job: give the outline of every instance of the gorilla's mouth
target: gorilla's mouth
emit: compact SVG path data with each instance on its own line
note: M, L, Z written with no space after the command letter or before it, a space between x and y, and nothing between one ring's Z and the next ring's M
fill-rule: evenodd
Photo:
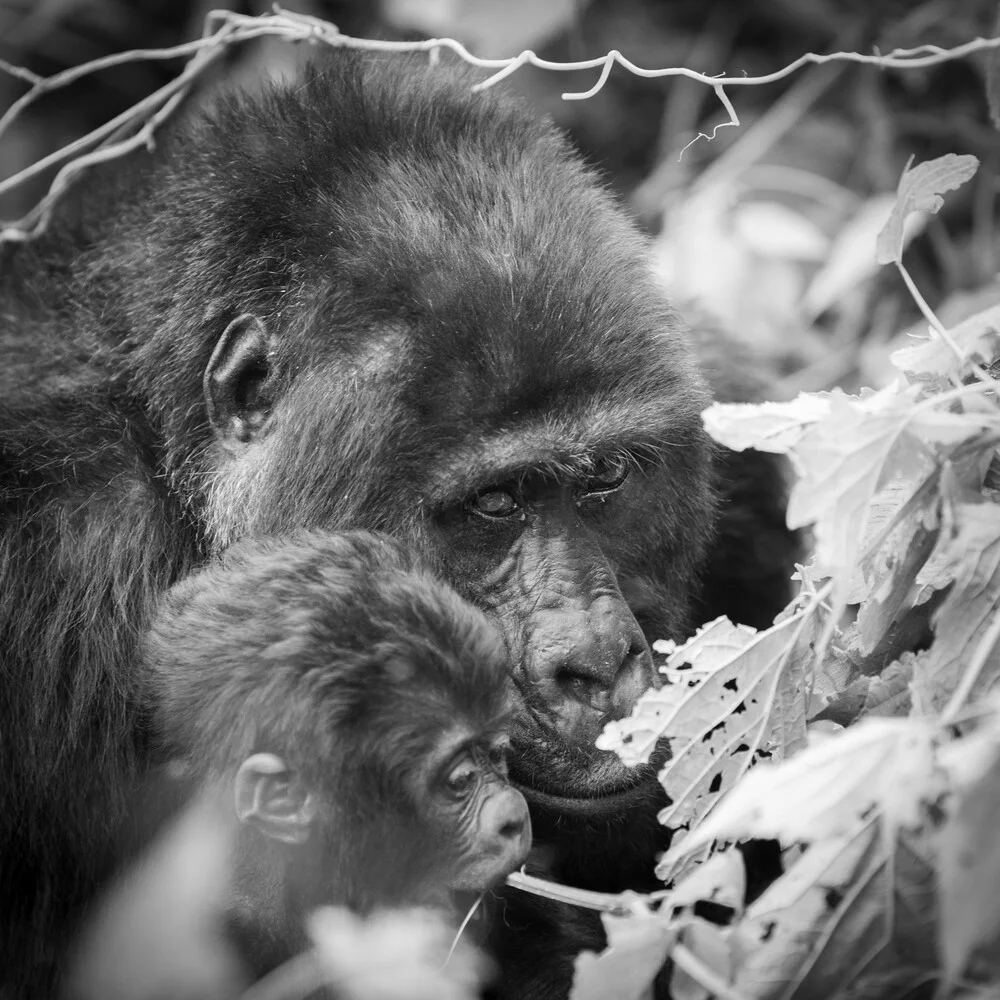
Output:
M642 774L634 783L624 787L619 783L610 788L585 790L567 789L559 792L549 791L513 780L513 784L525 797L530 805L565 815L594 817L619 814L644 805L652 806L663 804L657 801L664 796L654 772Z
M657 776L670 755L668 740L661 740L646 763L634 766L626 765L612 752L598 750L592 746L573 745L557 738L522 740L515 734L513 752L509 760L511 781L531 805L559 814L597 817L607 814L621 813L644 806L652 811L661 808L667 800Z

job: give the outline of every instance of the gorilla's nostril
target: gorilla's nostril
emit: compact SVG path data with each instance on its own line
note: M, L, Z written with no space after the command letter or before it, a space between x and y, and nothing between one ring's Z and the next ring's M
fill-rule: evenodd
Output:
M498 831L502 839L516 839L520 837L523 832L525 827L525 822L523 818L516 820L511 820L503 824Z
M565 695L580 703L591 707L600 712L607 712L611 706L611 690L600 680L568 670L560 670L556 676L556 684Z

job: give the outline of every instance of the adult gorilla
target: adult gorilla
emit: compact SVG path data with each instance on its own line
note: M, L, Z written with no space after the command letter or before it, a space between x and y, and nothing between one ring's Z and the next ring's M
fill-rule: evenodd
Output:
M92 180L47 236L8 255L2 278L3 357L0 372L0 649L3 659L0 752L5 763L0 829L4 973L11 979L41 969L67 920L114 861L122 813L145 750L132 673L137 637L158 594L188 569L240 536L304 526L381 528L415 542L444 578L498 618L515 659L520 703L511 773L529 798L556 878L613 889L651 878L657 790L652 770L629 770L591 745L606 718L625 714L653 677L648 640L683 636L717 513L710 451L698 415L709 399L679 321L651 276L642 239L554 130L493 93L470 95L468 80L403 58L368 59L344 51L293 85L226 99L207 117L160 140L159 148ZM783 569L755 564L762 542L784 558L779 475L766 458L736 465L732 528L715 558L728 577L712 591L757 625L785 598ZM522 970L540 991L567 971L548 950Z

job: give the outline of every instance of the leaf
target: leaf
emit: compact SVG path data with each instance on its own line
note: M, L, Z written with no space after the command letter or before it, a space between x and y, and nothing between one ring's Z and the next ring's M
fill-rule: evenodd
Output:
M935 733L929 722L912 719L869 719L809 747L787 762L757 765L717 806L711 815L667 854L686 853L709 842L747 838L776 838L782 842L809 841L844 835L873 807L879 808L889 828L919 823L924 802L931 800L940 792L934 761Z
M609 722L595 743L598 749L615 751L625 764L647 763L658 740L667 734L679 710L688 700L691 688L703 682L707 677L731 663L758 634L752 627L731 623L726 617L720 617L700 628L693 637L680 645L662 640L655 644L656 651L667 655L666 664L659 669L666 679L665 687L648 690L640 697L629 716L623 719Z
M846 985L883 946L890 934L886 909L888 866L878 822L866 821L849 832L808 847L786 873L774 883L748 908L746 917L732 931L732 947L738 957L733 982L734 992L748 1000L772 1000L834 996L840 986Z
M339 906L322 906L308 915L307 928L326 981L336 987L336 997L351 1000L474 1000L480 996L487 968L484 958L474 947L462 940L453 950L454 930L441 915L431 910L383 910L365 918Z
M742 913L746 889L746 868L743 857L738 850L732 849L717 853L700 865L677 885L668 897L668 904L674 914L699 902L711 902L732 909L737 917Z
M164 832L136 864L117 881L84 928L70 974L70 994L82 1000L155 1000L166 996L226 1000L236 1000L245 986L245 973L236 954L217 931L230 898L231 856L235 835L231 813L209 798L199 798Z
M965 352L967 359L983 366L989 366L1000 354L1000 304L996 304L966 319L949 330L951 338ZM952 348L931 330L929 339L917 341L911 346L896 350L889 356L893 365L911 377L922 375L947 376L959 373L958 361Z
M1000 974L1000 836L1000 749L993 734L993 758L977 780L959 792L957 804L942 829L939 856L941 904L940 909L940 942L945 975L949 982L953 982L964 973L973 955L978 959L980 972L985 961L993 975ZM972 753L981 755L982 746L972 746Z
M730 981L732 969L732 960L727 931L698 917L690 917L685 920L679 941L708 968L712 970L724 983ZM714 994L675 963L671 971L669 990L671 1000L711 1000Z
M744 997L807 1000L817 997L863 996L873 982L889 980L915 985L933 978L937 950L935 946L936 882L924 839L905 835L893 841L878 817L870 817L845 834L810 844L748 909L745 918L731 929L731 943L738 960L733 982L735 992Z
M870 560L864 560L863 567L870 581L870 591L859 609L857 619L857 649L863 655L870 654L884 639L889 630L912 604L917 576L928 560L937 541L939 520L936 495L929 490L924 493L924 501L902 518Z
M870 682L859 717L904 717L909 714L912 704L910 685L913 674L915 657L914 653L907 653L904 657L885 668L880 676L870 678Z
M891 662L878 676L863 676L855 679L832 701L817 714L816 720L829 720L844 726L848 726L867 716L882 717L905 717L910 714L911 700L909 686L912 678L914 654L908 653L898 661Z
M880 264L899 262L902 258L905 221L912 212L921 211L936 214L943 205L942 193L959 187L970 179L978 169L979 161L975 156L949 153L904 170L898 185L896 203L888 221L878 237L876 245L876 258Z
M702 413L704 427L713 439L733 450L740 451L750 448L766 452L788 454L810 427L830 413L830 396L824 393L800 393L793 401L781 403L746 404L713 403Z
M607 1000L610 996L620 1000L652 1000L652 984L677 937L677 930L656 914L638 912L626 917L603 913L601 917L609 943L603 952L582 951L574 960L573 983L569 1000Z
M805 691L803 661L812 657L811 649L802 631L808 622L790 619L759 635L744 651L690 693L670 726L672 755L660 772L659 781L673 802L658 813L659 822L670 827L693 827L743 775L759 755L781 759L805 745Z
M855 563L868 519L870 501L881 487L895 480L903 497L911 495L934 466L924 446L907 428L917 389L898 390L895 386L863 399L833 392L830 414L802 436L792 456L801 477L791 491L786 519L791 528L814 524L817 562L832 575L849 569Z
M807 646L799 641L807 622L800 616L787 619L761 634L720 617L700 630L692 640L675 650L663 670L669 683L662 688L644 693L629 718L610 723L596 743L602 749L614 749L624 760L645 759L659 737L670 735L671 757L661 771L659 779L673 802L658 815L661 823L677 827L695 823L745 771L758 751L783 754L788 744L797 746L804 742L805 710L801 660L810 653ZM785 671L794 673L790 688L780 686ZM782 744L768 744L772 732L779 734Z
M935 635L933 646L916 657L911 688L916 712L926 713L943 709L959 684L972 656L997 613L1000 602L1000 506L989 503L973 504L965 503L954 506L954 524L951 531L944 532L931 559L940 573L952 575L954 581L942 604L932 618ZM995 647L990 653L972 692L973 697L989 689L1000 676L1000 657Z

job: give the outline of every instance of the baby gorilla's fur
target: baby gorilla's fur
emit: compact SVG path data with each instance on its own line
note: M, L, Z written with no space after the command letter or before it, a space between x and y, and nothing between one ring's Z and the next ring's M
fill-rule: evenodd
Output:
M238 942L259 973L285 959L303 945L302 917L318 904L343 904L363 913L387 904L447 907L455 890L479 890L497 883L523 862L531 842L526 802L506 779L507 660L500 635L484 615L422 569L396 540L364 531L338 533L302 532L283 538L248 539L228 549L219 560L173 587L165 596L143 643L143 658L160 760L179 760L193 790L217 787L234 799L239 828L232 920Z

